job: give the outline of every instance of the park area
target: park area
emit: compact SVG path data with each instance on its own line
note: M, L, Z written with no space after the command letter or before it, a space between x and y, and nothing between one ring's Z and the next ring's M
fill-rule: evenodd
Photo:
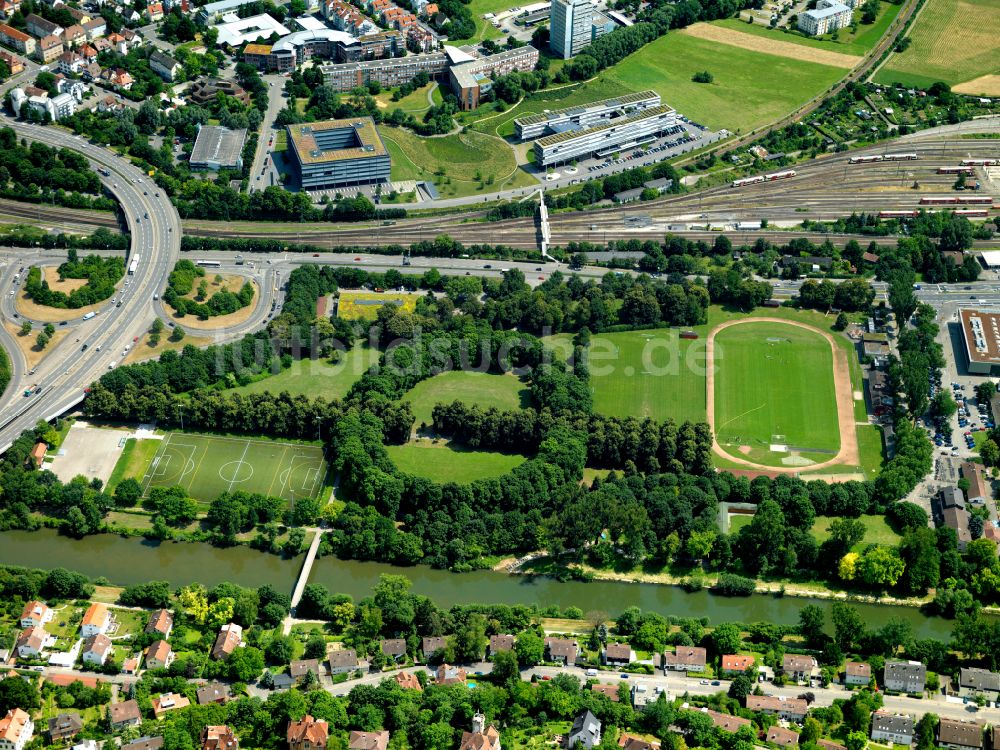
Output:
M502 411L509 411L530 406L530 395L524 383L513 375L462 371L449 371L420 382L405 395L403 400L410 403L418 429L422 423L431 425L433 406L458 401L484 408L494 407Z
M890 84L899 83L905 86L928 87L937 81L942 81L960 93L989 96L1000 96L1000 36L998 32L998 6L996 0L928 0L920 10L908 36L910 44L903 52L892 54L874 76L875 83Z
M519 454L472 450L451 442L419 438L403 445L391 445L386 447L389 457L401 472L430 479L439 483L452 482L460 484L467 484L475 480L501 477L526 460Z
M224 492L243 491L282 498L290 502L300 499L317 497L323 488L326 475L326 465L322 448L318 446L182 433L170 433L164 438L141 479L144 495L153 487L181 486L193 499L208 503Z
M719 365L714 380L714 424L717 441L726 453L766 465L783 466L806 466L833 458L841 447L831 345L819 332L778 322L749 322L721 330L715 335L714 360Z
M380 353L378 349L360 344L348 351L340 353L340 359L335 363L327 359L312 359L306 358L294 360L290 366L274 374L233 389L236 393L247 394L267 393L278 394L285 392L292 396L322 397L331 400L345 397L353 384L373 365L378 363Z

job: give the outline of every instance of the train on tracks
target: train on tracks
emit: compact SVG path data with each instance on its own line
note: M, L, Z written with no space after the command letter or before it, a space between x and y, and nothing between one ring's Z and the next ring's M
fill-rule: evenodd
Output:
M974 167L966 165L967 166L942 166L937 169L937 174L952 174L959 175L957 174L974 175L975 173Z
M938 205L942 206L961 205L992 206L993 202L993 197L989 196L940 196L938 197L923 197L919 200L920 205Z
M1000 158L971 158L967 159L963 159L961 163L964 166L1000 166Z
M900 161L915 160L919 158L918 153L909 153L886 154L878 155L857 156L849 158L849 164L856 164L875 163L887 161Z
M878 215L880 219L892 219L915 218L920 215L921 211L917 209L909 209L905 210L888 210L880 211ZM952 208L951 213L958 216L963 216L967 218L985 218L989 216L989 208Z
M731 187L739 187L766 182L776 181L776 180L792 178L797 174L795 170L785 170L783 171L734 180Z

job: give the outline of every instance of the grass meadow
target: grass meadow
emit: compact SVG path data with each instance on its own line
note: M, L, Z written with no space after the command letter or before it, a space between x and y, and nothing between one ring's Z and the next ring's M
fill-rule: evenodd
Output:
M523 382L513 375L458 371L449 371L420 382L404 396L404 400L410 402L415 418L415 424L419 428L422 423L431 424L433 406L443 403L447 404L458 401L477 405L484 408L495 407L503 411L524 408L530 405L529 391Z
M784 454L773 454L768 449L774 435L783 435L782 443L801 450L804 455L829 452L828 459L838 450L840 442L833 374L833 358L828 342L819 335L803 329L776 323L748 323L721 331L715 338L717 352L721 350L724 363L715 376L715 425L718 442L728 451L769 465L780 465ZM739 446L749 446L749 452L740 451Z
M884 516L868 515L862 515L859 519L865 526L865 535L862 541L854 547L854 551L861 552L868 544L876 544L895 547L901 538L887 525ZM830 537L829 528L836 517L816 516L811 532L819 544ZM753 518L752 514L731 514L729 518L729 534L736 534L741 528L750 524Z
M387 453L399 470L405 473L430 479L440 483L451 482L466 484L476 480L503 476L525 460L524 455L487 451L470 450L456 444L425 440L417 440L401 445L386 446Z
M379 361L380 351L365 345L359 345L343 353L340 362L333 364L324 359L302 359L293 361L290 367L275 374L234 389L236 393L246 394L267 392L276 394L286 392L293 396L303 395L312 398L321 396L327 399L344 398L353 384L374 364Z

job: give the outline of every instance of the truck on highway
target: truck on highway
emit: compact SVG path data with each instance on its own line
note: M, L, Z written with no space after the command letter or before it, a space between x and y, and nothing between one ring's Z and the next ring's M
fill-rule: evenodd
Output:
M23 393L24 397L30 397L33 393L37 393L41 390L39 384L33 384L33 385L25 389Z
M110 171L107 169L103 167L99 167L98 170L100 174L106 177L110 177Z
M92 311L83 315L83 320L89 320L95 317L96 316L96 312Z

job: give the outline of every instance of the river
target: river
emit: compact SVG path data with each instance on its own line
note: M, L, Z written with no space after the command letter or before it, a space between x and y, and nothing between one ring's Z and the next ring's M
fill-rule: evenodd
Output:
M369 594L382 573L399 573L413 581L413 592L431 597L441 608L463 603L498 603L602 609L615 616L630 605L665 615L707 617L714 623L726 621L796 623L800 608L811 602L829 611L831 601L761 595L735 598L715 596L705 591L689 593L679 587L606 581L561 583L551 579L510 575L489 571L455 574L422 566L399 568L387 564L341 560L327 556L316 561L310 581L325 584L330 590L360 599ZM0 533L0 563L42 568L65 567L95 578L103 576L115 584L124 585L163 579L178 587L195 581L211 586L223 581L254 587L268 583L290 593L303 558L285 559L245 547L217 548L206 544L163 542L109 535L90 536L78 541L45 529L34 532L14 531ZM854 604L869 627L879 627L894 616L910 623L917 638L949 639L953 623L942 618L928 617L911 607Z

